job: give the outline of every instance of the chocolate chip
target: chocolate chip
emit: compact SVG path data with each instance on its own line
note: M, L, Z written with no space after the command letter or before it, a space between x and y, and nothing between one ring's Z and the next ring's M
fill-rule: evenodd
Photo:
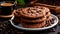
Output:
M43 7L39 8L42 9L43 9Z
M37 9L32 9L35 10Z
M38 14L40 11L37 11Z
M28 11L31 9L28 8L24 10Z
M17 14L21 14L17 11L16 12Z
M48 15L47 20L49 17Z
M46 16L48 13L49 12L46 12Z
M18 11L22 10L20 9L16 10Z
M53 29L50 31L55 32L56 31L55 28L51 28Z

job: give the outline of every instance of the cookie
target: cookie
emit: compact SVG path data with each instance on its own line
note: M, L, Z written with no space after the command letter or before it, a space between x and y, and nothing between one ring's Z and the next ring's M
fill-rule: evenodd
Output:
M44 16L44 10L39 8L29 7L27 8L25 8L20 11L20 15L23 17L32 18L38 18Z
M35 19L27 19L21 18L21 22L22 21L30 23L33 23L42 22L46 20L46 19L45 15L44 17Z
M12 20L16 23L21 23L21 18L16 17Z
M25 28L39 28L44 27L46 23L45 22L45 21L41 23L32 24L22 23L22 26Z

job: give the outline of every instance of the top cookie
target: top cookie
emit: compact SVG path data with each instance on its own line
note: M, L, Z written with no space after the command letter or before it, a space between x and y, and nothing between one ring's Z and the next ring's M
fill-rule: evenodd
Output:
M20 10L20 15L24 17L33 18L38 18L44 16L46 11L48 11L50 10L45 7L37 6L33 6L35 7L30 7L24 8Z

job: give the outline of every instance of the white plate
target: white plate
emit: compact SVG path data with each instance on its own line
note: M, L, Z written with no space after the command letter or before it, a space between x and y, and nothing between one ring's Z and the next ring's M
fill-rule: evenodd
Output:
M50 26L41 28L26 28L22 27L22 25L21 24L15 25L13 21L11 21L14 19L14 15L11 19L11 20L9 20L13 26L19 29L26 30L34 31L37 30L45 30L53 27L58 24L58 20L57 16L56 16L52 14L51 17L55 19L54 22L55 23Z

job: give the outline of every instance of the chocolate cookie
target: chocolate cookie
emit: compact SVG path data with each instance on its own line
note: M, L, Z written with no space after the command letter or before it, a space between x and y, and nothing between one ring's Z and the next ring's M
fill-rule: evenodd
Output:
M17 17L15 17L13 21L15 21L13 22L18 24L21 23L21 19Z
M41 7L36 8L32 7L27 7L29 8L25 8L20 11L20 15L24 17L31 18L37 18L41 17L45 15L44 12L46 10L42 9L41 8Z
M46 23L45 22L45 21L41 23L37 23L33 24L31 23L32 24L28 23L22 23L22 26L25 28L39 28L44 27Z
M27 19L21 18L21 21L25 22L32 23L42 22L46 20L46 16L43 17L35 19Z

